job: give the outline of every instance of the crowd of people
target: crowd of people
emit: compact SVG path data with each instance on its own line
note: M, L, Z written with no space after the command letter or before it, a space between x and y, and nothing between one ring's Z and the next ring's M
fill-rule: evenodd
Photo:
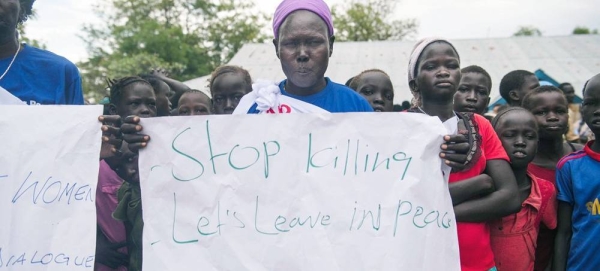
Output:
M408 81L413 101L394 106L394 90L389 73L373 67L350 78L344 86L324 77L334 48L335 34L329 6L321 0L283 0L274 13L273 23L275 52L286 78L277 84L253 81L249 72L241 67L226 65L215 69L209 81L210 96L169 77L165 70L155 69L146 74L107 80L110 93L106 100L104 114L100 118L103 134L98 185L96 197L98 229L97 233L96 270L142 270L142 206L138 172L137 152L152 142L144 133L141 118L222 114L380 112L405 111L397 114L424 114L439 118L448 131L439 150L443 163L451 169L449 188L456 216L461 269L467 271L508 270L595 270L600 268L600 258L596 257L595 237L600 235L600 183L593 173L600 172L600 145L593 139L600 130L600 73L589 79L584 87L582 104L576 104L574 87L566 82L557 87L539 81L530 71L517 70L507 73L499 84L500 95L508 103L489 115L488 110L493 81L485 69L478 66L461 67L460 55L450 41L440 38L425 38L415 45L408 64ZM75 66L60 56L19 42L17 26L31 16L33 1L0 0L0 91L7 91L29 104L84 104L79 74Z

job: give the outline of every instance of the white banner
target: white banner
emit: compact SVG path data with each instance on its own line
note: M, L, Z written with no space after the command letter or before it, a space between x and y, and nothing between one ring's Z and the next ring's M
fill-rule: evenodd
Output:
M54 270L58 271L79 270L93 270L95 249L96 229L95 195L98 174L101 139L100 124L96 118L102 113L102 106L0 106L0 270L22 270L31 271Z
M445 129L438 119L419 114L354 113L316 115L310 114L216 116L143 119L144 131L152 137L148 148L140 152L140 173L145 226L143 241L143 266L145 271L160 270L386 270L460 270L455 220L447 183L442 174L439 153Z

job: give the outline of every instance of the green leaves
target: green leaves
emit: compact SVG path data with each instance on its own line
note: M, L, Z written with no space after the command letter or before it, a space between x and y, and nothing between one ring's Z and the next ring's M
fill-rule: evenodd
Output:
M104 77L114 78L148 72L153 68L162 68L168 70L173 78L183 81L208 74L216 67L225 63L247 42L263 42L267 36L262 31L268 18L264 14L254 10L254 4L245 0L109 0L95 6L95 11L104 23L100 25L88 25L83 28L83 39L87 45L90 59L80 64L84 81L84 90L88 96L99 98L105 95Z
M396 1L390 0L352 0L349 4L343 7L339 6L334 6L332 10L332 14L336 31L336 40L341 41L362 41L385 40L401 40L417 33L418 24L415 19L397 20L389 20L396 6Z

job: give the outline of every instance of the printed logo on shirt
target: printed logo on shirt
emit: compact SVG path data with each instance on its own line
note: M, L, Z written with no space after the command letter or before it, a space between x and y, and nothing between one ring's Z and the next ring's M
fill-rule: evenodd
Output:
M592 203L591 201L585 204L588 210L593 216L597 216L600 215L600 201L597 197Z
M291 107L289 105L285 104L280 104L278 108L278 113L291 113L292 111ZM275 114L275 110L274 112L273 108L271 108L265 112L268 114Z

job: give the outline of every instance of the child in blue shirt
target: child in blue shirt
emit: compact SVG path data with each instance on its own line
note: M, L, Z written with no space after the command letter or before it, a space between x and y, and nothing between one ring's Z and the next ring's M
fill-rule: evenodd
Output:
M553 270L557 271L568 270L597 270L600 266L600 257L598 257L598 236L600 236L600 180L597 175L600 171L600 142L590 141L582 151L573 153L563 158L557 166L556 184L558 189L558 230L554 249ZM581 111L583 119L590 129L596 136L600 136L600 74L593 77L586 83Z

